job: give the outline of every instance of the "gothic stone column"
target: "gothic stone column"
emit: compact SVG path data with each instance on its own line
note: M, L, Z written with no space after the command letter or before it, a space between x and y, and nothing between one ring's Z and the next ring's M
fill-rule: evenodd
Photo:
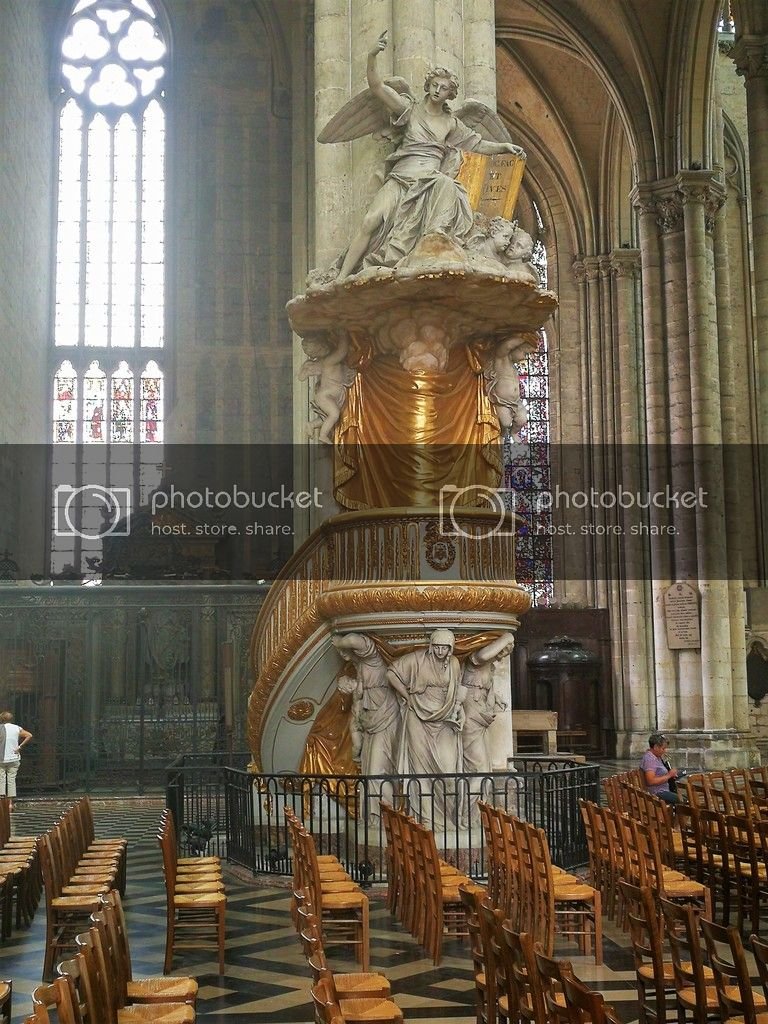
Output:
M737 41L732 52L737 73L745 79L752 216L752 240L754 251L754 285L759 374L759 439L764 446L768 441L768 36L743 35Z
M716 215L723 201L723 188L710 172L682 171L674 178L637 188L635 198L640 210L641 248L653 258L656 252L651 219L654 215L663 257L663 272L658 274L667 342L666 364L669 417L668 439L673 447L669 478L675 488L691 489L706 496L703 504L688 511L674 510L668 518L675 530L667 563L673 579L686 579L698 586L701 604L701 649L667 653L663 614L656 614L654 643L657 654L657 699L660 727L671 732L679 730L678 743L690 746L692 759L714 764L722 757L732 760L743 739L735 733L732 660L739 652L732 650L730 620L732 601L727 576L724 481L715 280L712 236ZM659 661L674 669L664 680L664 701L660 701ZM656 601L663 596L656 581ZM664 586L671 576L664 572Z

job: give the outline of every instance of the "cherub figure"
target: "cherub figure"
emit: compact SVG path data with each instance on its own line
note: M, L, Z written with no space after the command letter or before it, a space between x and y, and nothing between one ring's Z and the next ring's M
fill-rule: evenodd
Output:
M489 220L482 215L475 215L475 226L478 233L473 235L469 243L469 248L473 252L502 264L516 276L530 277L537 285L540 280L538 270L529 262L533 253L534 243L530 234L518 226L517 222L501 217L494 217Z
M519 376L515 363L532 351L525 343L525 339L517 336L513 336L498 343L485 366L484 373L486 393L494 407L503 431L517 435L527 422L528 416L527 409L521 397Z
M507 246L504 261L508 269L515 273L524 273L531 276L537 284L541 281L538 270L530 261L533 253L534 243L530 234L515 224L515 229L511 239Z
M521 148L512 144L503 123L486 105L468 100L454 115L447 103L458 95L458 78L451 70L441 67L429 69L424 84L424 98L417 102L404 78L381 79L375 60L388 44L385 30L368 54L367 71L368 89L345 105L321 132L319 142L341 142L393 127L397 131L398 146L387 159L386 181L371 202L362 224L340 261L339 280L368 266L392 267L411 252L424 235L440 232L462 244L473 232L473 215L465 189L455 181L461 162L461 150L490 155L510 153L525 157Z
M345 362L348 351L348 340L339 337L335 345L327 336L309 335L302 341L302 347L309 358L300 367L297 378L301 381L317 378L311 401L312 409L319 414L308 423L309 436L316 436L323 443L332 444L334 430L346 401L348 390L357 374Z

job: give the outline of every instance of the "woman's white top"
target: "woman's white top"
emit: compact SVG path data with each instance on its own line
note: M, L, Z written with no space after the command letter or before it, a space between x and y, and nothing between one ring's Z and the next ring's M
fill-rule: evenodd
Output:
M5 723L0 729L0 761L5 762L16 761L20 760L20 754L17 749L19 747L21 727L12 723ZM1 743L4 737L4 745Z

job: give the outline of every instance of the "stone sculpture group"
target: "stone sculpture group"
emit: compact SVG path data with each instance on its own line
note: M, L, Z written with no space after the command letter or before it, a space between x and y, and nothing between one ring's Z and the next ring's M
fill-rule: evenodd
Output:
M342 692L352 695L352 723L353 753L364 775L486 773L493 771L492 753L488 741L488 731L496 716L507 708L507 702L494 684L494 668L514 649L514 635L506 633L466 657L462 664L454 654L455 636L449 629L437 629L431 634L428 647L399 656L388 664L369 635L354 632L332 639L339 654L354 666L355 676L340 675L337 685Z

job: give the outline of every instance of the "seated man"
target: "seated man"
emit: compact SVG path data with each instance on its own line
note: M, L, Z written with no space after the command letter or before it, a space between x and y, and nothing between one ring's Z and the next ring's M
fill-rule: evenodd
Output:
M656 732L649 736L649 748L642 757L640 767L643 772L646 785L650 793L659 797L666 802L673 804L678 802L678 795L670 788L670 781L677 779L681 772L671 767L665 756L668 745L666 738L663 734Z

